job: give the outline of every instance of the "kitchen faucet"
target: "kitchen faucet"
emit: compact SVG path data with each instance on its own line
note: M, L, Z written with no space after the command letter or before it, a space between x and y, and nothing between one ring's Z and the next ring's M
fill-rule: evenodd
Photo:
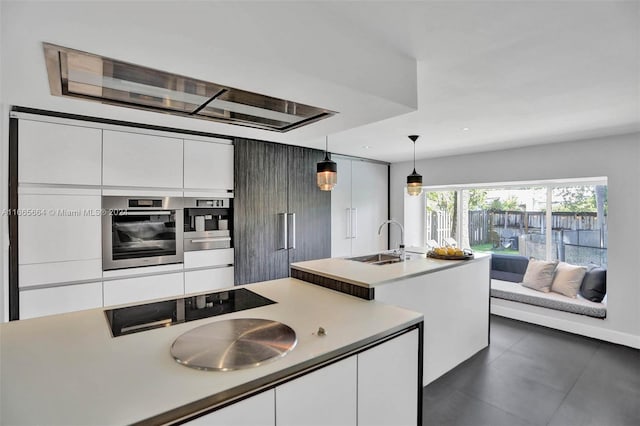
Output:
M404 259L404 229L402 224L395 220L385 220L380 226L378 230L378 235L380 235L383 228L386 224L396 224L400 229L401 234L399 247L400 257L403 261Z

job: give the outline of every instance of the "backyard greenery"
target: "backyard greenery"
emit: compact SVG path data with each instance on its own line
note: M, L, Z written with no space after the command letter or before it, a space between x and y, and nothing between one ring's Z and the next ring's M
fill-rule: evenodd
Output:
M518 255L520 251L508 248L506 249L500 247L498 248L494 248L492 243L488 243L484 244L480 244L471 246L472 251L484 252L488 252L504 254L513 255Z

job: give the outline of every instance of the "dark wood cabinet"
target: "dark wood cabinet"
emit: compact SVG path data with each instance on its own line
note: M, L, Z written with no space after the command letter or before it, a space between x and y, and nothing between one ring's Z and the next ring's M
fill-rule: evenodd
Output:
M235 169L234 232L235 260L235 284L241 284L281 278L289 276L289 264L293 262L330 257L331 249L331 193L319 190L316 185L316 163L323 159L324 153L317 150L268 142L244 139L236 139L234 143Z

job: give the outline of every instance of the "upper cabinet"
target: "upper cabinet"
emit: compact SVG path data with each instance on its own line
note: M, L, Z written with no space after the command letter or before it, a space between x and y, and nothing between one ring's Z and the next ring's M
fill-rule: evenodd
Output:
M331 205L331 227L332 231L331 242L331 253L332 257L354 256L378 252L388 249L387 228L379 236L378 228L388 217L388 166L384 164L365 161L340 158L334 158L338 166L338 183L332 192Z
M123 132L103 130L103 185L108 186L166 188L183 189L183 140L181 139Z
M101 185L101 142L102 130L98 129L26 120L19 120L19 137L18 172L19 183L94 185Z
M204 189L223 190L233 190L234 186L234 147L226 140L220 140L221 143L190 140L184 139L184 189L196 189L200 190Z

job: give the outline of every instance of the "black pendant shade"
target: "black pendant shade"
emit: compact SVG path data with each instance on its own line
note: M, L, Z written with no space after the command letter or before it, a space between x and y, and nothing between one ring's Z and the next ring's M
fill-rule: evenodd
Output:
M325 159L317 163L317 184L320 190L325 191L330 191L334 188L337 183L337 164L330 159L328 153L328 136L326 142Z

